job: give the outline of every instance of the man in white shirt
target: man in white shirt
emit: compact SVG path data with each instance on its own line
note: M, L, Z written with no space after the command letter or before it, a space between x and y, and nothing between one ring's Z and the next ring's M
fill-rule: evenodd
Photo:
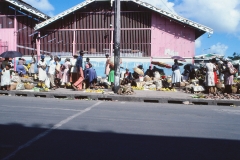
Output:
M50 60L48 66L48 76L50 80L51 88L55 90L56 88L56 86L54 82L55 78L55 74L56 64L56 60L55 62L56 57L55 56L53 60L53 56L51 54L50 56Z

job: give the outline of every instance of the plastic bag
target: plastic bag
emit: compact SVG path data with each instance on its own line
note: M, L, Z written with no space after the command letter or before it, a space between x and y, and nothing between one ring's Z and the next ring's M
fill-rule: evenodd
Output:
M11 81L14 82L20 82L21 80L19 76L12 76Z
M24 90L25 89L24 84L25 83L18 83L16 87L16 90Z
M48 76L45 80L45 86L48 88L50 88L50 80Z

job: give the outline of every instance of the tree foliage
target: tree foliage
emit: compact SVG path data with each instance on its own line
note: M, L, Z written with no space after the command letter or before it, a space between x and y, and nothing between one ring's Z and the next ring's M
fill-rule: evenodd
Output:
M238 53L235 52L234 51L233 56L228 56L229 59L236 60L240 60L240 53Z

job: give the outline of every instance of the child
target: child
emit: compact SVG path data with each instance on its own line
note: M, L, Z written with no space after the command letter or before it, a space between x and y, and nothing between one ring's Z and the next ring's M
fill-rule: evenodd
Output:
M11 66L9 63L8 66L7 64L3 70L2 69L1 76L1 88L2 86L4 91L5 89L6 86L8 91L10 90L11 77L10 79L10 70Z

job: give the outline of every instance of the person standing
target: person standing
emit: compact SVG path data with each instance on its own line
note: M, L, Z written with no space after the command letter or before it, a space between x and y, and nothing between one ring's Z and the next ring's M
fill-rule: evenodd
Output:
M34 76L35 72L35 68L36 60L34 56L34 54L32 51L31 56L32 58L31 59L29 71L29 75L32 76Z
M153 70L152 71L152 66L148 66L150 67L146 70L145 75L148 75L150 77L154 77Z
M210 94L213 88L213 92L216 92L215 82L215 78L214 71L216 70L216 66L214 64L214 59L212 59L211 62L207 63L206 64L206 84L205 84L208 89L208 90Z
M114 77L115 79L114 75L115 71L114 73L114 65L109 65L110 69L109 75L108 76L108 80L111 84L111 87L115 86L114 85Z
M82 51L80 51L80 55L77 59L76 63L77 71L79 76L78 80L71 86L75 89L73 90L82 90L84 78L83 67L83 58L84 52Z
M215 86L218 82L217 71L217 68L218 70L216 58L214 58L213 57L212 62L215 67L214 70L214 78ZM215 89L216 91L216 88Z
M228 93L232 93L232 86L234 83L233 78L234 80L234 76L230 73L230 69L234 68L233 67L232 63L225 59L224 62L224 68L223 72L224 76L224 82L225 88L224 92L230 94Z
M62 80L62 85L64 85L65 89L68 82L69 84L69 71L71 63L70 64L70 59L68 58L65 59L64 68Z
M104 55L106 56L106 60L105 69L105 73L106 77L108 77L110 70L110 64L109 63L110 59L109 54Z
M3 70L1 72L1 86L3 89L4 90L5 90L5 86L9 92L10 88L10 82L11 84L10 71L11 65L9 64L7 64Z
M3 70L6 66L7 65L9 64L9 58L5 58L3 62L2 60L1 69Z
M177 83L180 88L181 76L181 75L179 67L178 60L176 59L174 59L174 64L172 66L172 86L175 86Z
M38 77L41 84L42 85L44 81L45 81L47 77L46 70L47 64L45 60L45 56L43 55L41 55L41 60L39 60L37 65L39 70Z
M220 81L220 82L224 81L224 74L222 73L223 69L223 63L222 58L218 61L217 65L218 69L218 73Z
M58 88L61 86L61 82L62 76L61 66L60 61L61 63L61 57L60 56L56 56L55 59L56 64L55 71L55 82L54 80L57 89Z
M76 54L72 56L74 57L72 59L71 57L70 64L71 65L70 68L71 66L70 73L70 81L72 84L76 82L78 78L77 76L77 72L76 63L78 55Z
M90 62L90 58L88 57L87 56L86 61L84 65L85 67L87 63L88 64L90 69L91 67L92 69L92 64Z
M50 86L54 91L56 89L55 80L55 76L56 62L56 57L52 58L54 57L51 55L50 56L50 60L48 66L48 75L47 73L49 80L50 78Z

